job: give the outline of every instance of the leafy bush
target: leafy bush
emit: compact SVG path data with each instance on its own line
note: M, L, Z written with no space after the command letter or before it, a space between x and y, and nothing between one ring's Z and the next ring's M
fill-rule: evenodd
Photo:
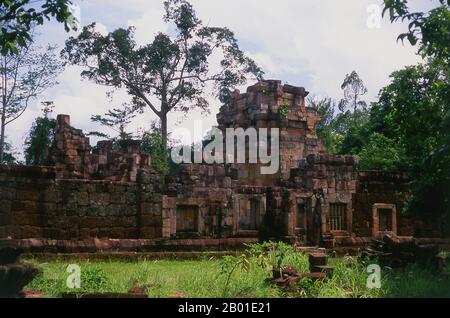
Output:
M169 162L169 153L165 146L165 142L162 136L160 127L155 124L152 124L152 129L149 131L143 133L142 140L141 149L142 153L150 156L152 164L157 170L164 174L168 174L170 170Z
M96 267L90 267L82 268L81 275L81 288L86 291L101 291L105 289L107 285L107 280L108 282L107 276L103 269L95 266Z
M280 117L280 119L286 119L288 115L289 109L289 105L283 105L279 107L278 112L278 113Z
M401 156L399 148L394 141L379 133L375 133L370 136L368 142L364 147L359 154L359 169L364 170L374 170L395 171L399 165L401 160Z

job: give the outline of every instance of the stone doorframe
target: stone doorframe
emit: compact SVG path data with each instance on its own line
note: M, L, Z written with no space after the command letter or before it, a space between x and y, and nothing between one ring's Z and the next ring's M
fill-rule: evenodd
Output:
M397 214L396 205L394 204L375 203L372 207L372 236L375 238L379 238L381 235L379 219L379 210L382 209L388 209L392 211L392 231L389 231L395 235L397 235Z
M233 196L233 204L234 208L233 215L234 222L233 223L233 234L236 235L252 236L257 236L264 220L264 217L266 213L266 194L238 194ZM259 207L259 224L257 230L243 230L239 228L240 208L240 200L242 199L250 200L251 199L258 200L260 204Z
M167 238L176 237L177 233L177 225L176 221L177 215L177 207L185 205L186 206L194 206L198 207L197 230L198 234L203 233L204 229L204 216L207 210L207 206L203 198L189 197L171 197L164 195L161 202L162 204L162 233L163 238Z

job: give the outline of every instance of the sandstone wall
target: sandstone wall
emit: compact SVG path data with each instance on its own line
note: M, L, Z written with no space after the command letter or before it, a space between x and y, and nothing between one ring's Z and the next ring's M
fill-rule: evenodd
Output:
M261 164L182 164L172 176L162 176L151 168L151 158L141 153L140 141L100 142L92 150L83 132L70 126L70 116L59 115L51 155L54 167L0 166L0 238L26 239L33 238L60 240L126 239L119 244L128 244L128 239L135 239L133 244L153 244L146 241L157 239L161 242L183 239L203 241L246 238L285 239L307 244L316 244L316 234L320 231L327 246L373 236L381 220L374 211L383 206L396 211L395 227L399 236L439 237L438 226L423 218L410 219L401 214L408 189L408 180L404 175L379 172L356 172L357 157L328 155L316 134L315 127L319 117L315 110L305 105L305 98L308 94L304 88L284 85L279 81L262 81L248 88L245 94L236 91L231 105L222 108L217 117L219 128L280 128L280 169L278 174L260 175Z
M372 213L373 204L394 204L396 208L397 220L397 235L402 236L412 236L417 234L416 228L419 220L405 216L402 211L409 187L409 181L405 175L397 173L388 173L377 171L366 171L358 173L357 191L353 195L352 199L354 207L353 220L353 231L356 236L363 237L371 237L373 224Z
M0 237L23 238L82 239L95 237L124 239L129 238L150 238L161 237L162 231L161 196L154 195L154 187L150 184L144 185L137 183L68 179L55 179L56 169L43 167L0 166Z

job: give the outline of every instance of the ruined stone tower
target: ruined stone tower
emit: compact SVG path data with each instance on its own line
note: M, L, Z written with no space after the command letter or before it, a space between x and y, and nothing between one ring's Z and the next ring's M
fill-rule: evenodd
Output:
M223 107L217 117L220 130L228 128L276 128L280 128L280 169L277 175L260 175L259 164L236 165L241 183L244 184L272 186L280 179L289 180L291 170L299 167L308 155L324 153L324 147L316 135L315 126L319 119L318 113L313 109L306 106L305 99L309 93L302 87L297 87L289 85L283 85L281 81L267 80L248 87L247 92L242 94L238 91L234 92L233 101L230 107Z

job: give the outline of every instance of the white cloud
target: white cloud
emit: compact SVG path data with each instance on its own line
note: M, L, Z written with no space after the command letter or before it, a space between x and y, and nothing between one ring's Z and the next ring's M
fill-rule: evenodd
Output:
M150 43L153 39L157 33L161 32L166 33L168 29L166 24L162 18L164 13L162 5L155 2L147 3L146 7L150 6L150 8L147 8L139 18L135 19L131 19L127 21L128 26L133 26L136 28L135 35L136 42L141 45Z
M97 22L95 26L95 31L100 33L100 34L104 36L108 35L109 32L108 31L107 27L103 24L99 22Z
M322 0L290 0L278 1L275 8L269 0L259 0L216 2L195 0L194 2L204 21L208 21L212 24L228 26L235 31L241 43L251 43L251 55L265 70L268 77L286 80L293 84L306 86L311 92L327 94L337 98L341 95L339 87L346 74L354 70L358 71L368 86L371 100L376 96L380 88L386 85L390 72L403 66L416 63L419 59L414 54L416 49L396 43L397 36L405 26L401 25L393 25L384 18L379 29L368 29L367 22L369 15L367 8L375 3L381 5L381 1L365 0L330 1ZM220 16L213 12L221 12Z

